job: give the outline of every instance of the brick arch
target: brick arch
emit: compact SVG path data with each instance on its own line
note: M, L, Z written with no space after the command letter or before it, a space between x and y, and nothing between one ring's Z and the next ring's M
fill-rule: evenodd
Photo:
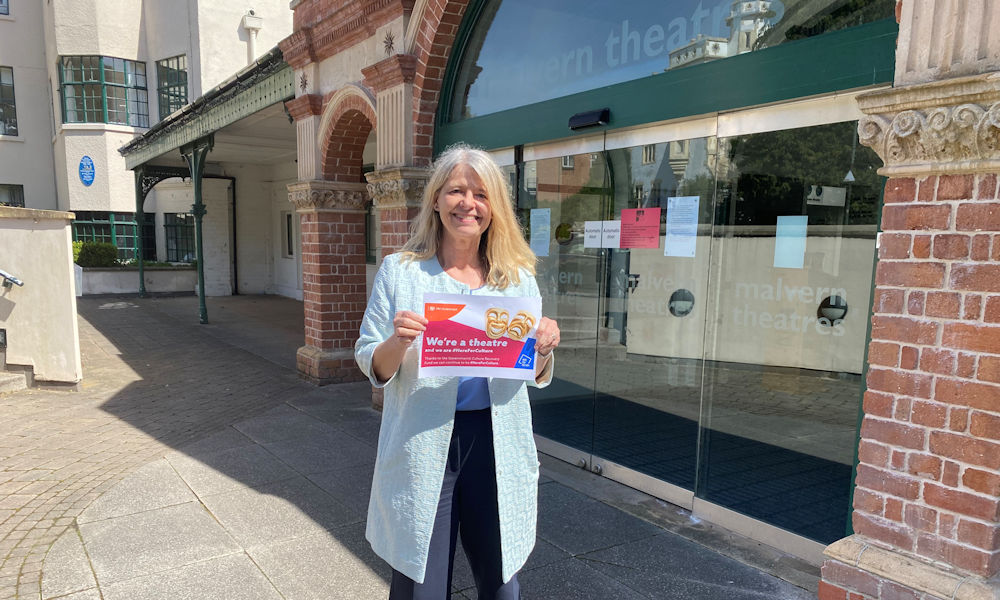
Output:
M414 127L413 150L414 163L419 166L428 166L433 158L433 140L435 116L440 98L440 92L448 61L458 29L470 0L429 0L424 10L414 42L413 53L418 59L414 81L413 110Z
M373 99L367 91L355 86L350 86L330 95L327 99L322 118L320 144L322 172L323 178L331 181L357 183L362 182L362 157L365 144L371 132L376 126L376 117Z

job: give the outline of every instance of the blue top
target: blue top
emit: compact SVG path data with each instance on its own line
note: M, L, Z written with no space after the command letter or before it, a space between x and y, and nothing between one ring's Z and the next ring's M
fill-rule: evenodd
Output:
M461 377L459 381L457 398L456 411L471 411L485 409L490 407L490 400L488 382L487 378L481 377Z

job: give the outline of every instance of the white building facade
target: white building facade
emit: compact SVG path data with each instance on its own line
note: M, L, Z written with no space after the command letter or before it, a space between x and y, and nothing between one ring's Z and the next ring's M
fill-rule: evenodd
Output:
M210 2L199 0L46 0L8 0L0 4L0 103L0 203L75 212L73 240L113 242L122 260L133 260L140 243L144 259L187 264L195 259L191 180L167 180L146 195L141 223L136 218L136 179L117 150L255 61L292 32L292 13L286 0L262 0L252 3ZM294 127L288 122L291 153L251 153L257 141L249 134L242 141L251 164L209 164L205 172L212 176L205 188L206 293L219 296L236 292L277 293L302 297L297 252L280 254L281 232L276 225L287 202L283 180L294 181ZM177 154L167 161L177 167L185 164ZM271 186L276 180L280 204L274 201ZM240 257L247 265L236 282Z

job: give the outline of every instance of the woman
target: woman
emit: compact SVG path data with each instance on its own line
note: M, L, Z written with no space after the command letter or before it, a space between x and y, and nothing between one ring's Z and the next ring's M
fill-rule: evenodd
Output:
M538 465L525 382L507 379L442 377L417 378L420 335L428 321L422 316L424 292L504 296L540 296L534 276L535 257L522 236L503 174L487 153L463 145L449 148L435 163L410 239L401 252L385 257L376 277L355 350L358 365L376 387L385 387L383 413L366 532L373 549L394 568L389 599L450 599L452 565L459 531L482 599L508 600L520 597L516 574L530 554L535 538ZM536 386L549 383L560 332L555 321L542 317L536 332Z

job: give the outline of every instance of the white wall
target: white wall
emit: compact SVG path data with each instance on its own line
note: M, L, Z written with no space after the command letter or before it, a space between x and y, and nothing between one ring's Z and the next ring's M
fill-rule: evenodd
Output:
M263 25L257 35L255 59L273 48L280 41L292 33L292 13L286 0L259 0L254 2L199 2L197 11L197 39L200 50L200 70L196 80L192 77L192 99L206 92L249 64L247 48L248 32L241 26L243 15L252 7L256 16L263 18Z
M55 149L60 208L65 210L84 211L108 211L135 212L135 181L133 172L126 169L124 158L117 152L118 148L132 139L135 128L123 126L96 124L61 124L61 133L58 137ZM80 180L79 167L82 156L90 156L95 166L94 182L88 187Z
M0 184L14 184L23 186L25 207L54 210L57 206L51 139L53 133L47 68L44 50L43 23L43 10L41 2L11 2L9 15L0 16L0 66L12 67L18 130L18 135L0 135Z
M632 353L685 358L702 358L702 335L709 345L705 357L710 360L812 369L861 374L869 314L874 248L873 238L807 237L805 265L802 269L773 268L775 237L710 238L699 236L696 257L711 256L711 271L719 275L709 292L709 270L704 259L663 257L663 249L631 251L630 273L640 273L640 284L628 300L628 351ZM832 327L816 323L818 305L834 289L841 290L850 308L842 323ZM685 317L676 317L668 312L668 300L674 290L684 287L695 294L694 310Z
M0 327L7 329L6 361L10 364L32 366L36 380L76 383L82 378L70 228L71 215L67 213L16 208L0 207L0 267L24 281L23 287L0 288Z

